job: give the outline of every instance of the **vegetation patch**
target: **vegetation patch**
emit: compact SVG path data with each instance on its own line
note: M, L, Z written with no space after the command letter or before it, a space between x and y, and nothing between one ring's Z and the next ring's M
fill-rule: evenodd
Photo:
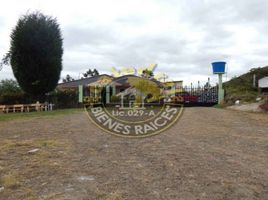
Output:
M237 100L241 100L243 102L254 102L256 101L256 97L260 94L258 88L257 81L262 78L268 75L268 65L267 67L259 68L255 68L251 69L248 73L241 75L242 76L232 78L230 81L224 83L223 86L225 90L226 95L225 98L226 102L232 104ZM253 87L253 78L255 74L256 83L256 87Z
M260 108L265 111L268 111L268 103L263 103L265 104L260 105Z
M79 113L84 111L84 109L76 108L74 109L62 109L50 111L44 112L38 112L20 113L7 113L9 114L1 113L0 116L0 122L3 121L14 120L23 119L39 117L55 117L59 116L72 114Z
M107 196L106 200L125 200L125 198L124 198L122 193L117 191L111 193Z
M18 187L19 187L20 183L19 178L17 174L13 174L9 173L11 174L4 175L1 180L2 184L5 188L9 188L14 189Z

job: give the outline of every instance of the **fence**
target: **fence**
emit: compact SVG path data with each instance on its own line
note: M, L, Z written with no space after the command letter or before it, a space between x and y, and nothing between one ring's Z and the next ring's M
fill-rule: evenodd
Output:
M177 103L182 103L185 105L213 105L218 103L218 87L204 87L206 86L200 87L187 86L183 87L179 87L173 88L173 93L169 92L166 98L170 98L170 101Z
M161 88L160 93L159 99L152 101L148 95L144 98L142 103L144 103L148 106L155 104L172 103L183 104L187 106L190 105L203 105L207 106L214 105L218 103L218 87L214 86L215 87L205 87L207 86L199 87L187 86L183 87L177 86L170 86L165 88ZM111 101L107 104L122 104L127 106L131 102L138 103L137 95L129 94L124 96L122 101L120 96L111 96L116 98L111 98ZM91 104L102 103L106 104L106 98L105 90L102 91L105 93L97 97L85 96L83 100L85 104Z

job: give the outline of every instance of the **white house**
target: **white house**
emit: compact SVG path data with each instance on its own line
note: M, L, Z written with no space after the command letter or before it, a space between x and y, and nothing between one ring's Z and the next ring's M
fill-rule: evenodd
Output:
M258 85L260 89L264 92L268 92L268 77L264 77L258 80Z
M259 79L258 84L259 88L268 88L268 76L266 77L262 77L264 78Z

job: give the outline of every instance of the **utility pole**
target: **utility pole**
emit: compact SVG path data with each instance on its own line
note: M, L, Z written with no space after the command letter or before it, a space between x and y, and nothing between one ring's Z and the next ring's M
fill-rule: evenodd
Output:
M257 87L256 86L256 74L253 74L253 88Z

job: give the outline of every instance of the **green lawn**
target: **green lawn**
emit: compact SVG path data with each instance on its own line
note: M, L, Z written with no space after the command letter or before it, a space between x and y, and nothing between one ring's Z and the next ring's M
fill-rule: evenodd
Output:
M22 119L29 118L40 117L47 116L51 117L56 116L70 114L82 112L85 110L82 108L78 108L80 109L61 109L50 111L33 112L27 113L28 112L20 113L10 113L4 114L6 113L0 113L0 121L5 121L17 119Z

